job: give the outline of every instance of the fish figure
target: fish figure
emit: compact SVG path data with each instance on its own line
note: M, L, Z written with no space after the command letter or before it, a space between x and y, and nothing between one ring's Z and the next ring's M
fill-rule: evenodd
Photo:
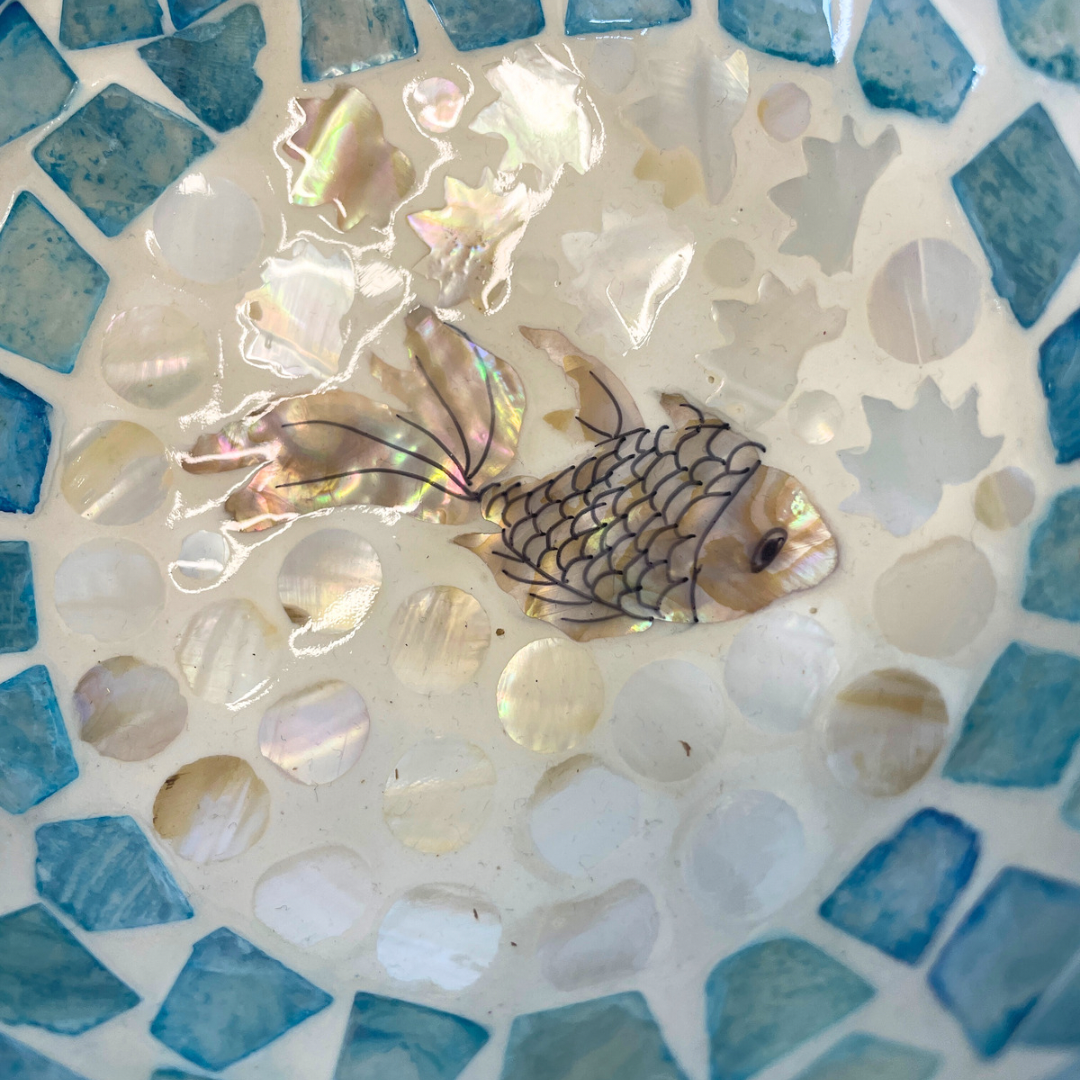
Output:
M190 473L250 468L250 477L224 504L243 529L266 529L307 512L339 505L376 505L446 524L463 524L480 514L494 528L455 536L455 542L475 552L528 616L545 620L579 641L645 630L656 620L680 623L723 622L759 610L778 598L819 584L838 566L837 542L798 479L761 461L766 448L738 433L720 416L673 393L660 398L671 422L651 430L625 387L601 361L580 351L560 332L521 327L524 338L561 366L577 392L578 409L547 418L564 429L575 423L594 446L579 460L541 479L502 475L515 457L525 409L524 387L513 367L422 307L405 318L411 367L404 371L373 356L370 370L383 389L407 406L401 410L351 391L335 390L287 399L200 440L182 462Z

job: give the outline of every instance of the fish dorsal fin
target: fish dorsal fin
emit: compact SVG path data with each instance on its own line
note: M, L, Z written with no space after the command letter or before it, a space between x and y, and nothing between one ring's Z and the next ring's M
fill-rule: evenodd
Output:
M587 438L596 443L603 442L644 426L643 418L628 390L609 368L598 359L581 351L564 335L558 331L538 329L521 326L520 332L532 345L547 352L552 361L560 365L574 383L578 401L576 418Z
M708 408L692 402L681 394L665 393L660 398L661 406L671 419L675 428L680 429L690 424L717 421L731 425L730 421L722 415Z

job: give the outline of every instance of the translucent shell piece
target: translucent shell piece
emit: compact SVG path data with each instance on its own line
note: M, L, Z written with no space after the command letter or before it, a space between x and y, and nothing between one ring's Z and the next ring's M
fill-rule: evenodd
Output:
M377 228L386 225L393 209L415 184L415 171L409 157L385 140L381 116L369 98L354 87L339 87L327 98L298 99L295 104L304 117L301 127L287 138L283 146L285 154L303 163L291 180L290 197L293 203L306 206L334 205L338 214L338 226L343 230L350 230L368 216Z
M501 473L515 455L525 406L524 389L514 369L420 307L407 316L406 342L412 362L406 371L372 358L372 373L385 389L406 405L402 411L353 392L333 390L318 395L286 399L267 412L230 425L221 434L202 436L183 465L190 472L218 472L265 463L245 485L228 498L224 508L248 529L265 529L300 514L339 505L375 505L442 523L461 523L473 513L475 491Z
M456 83L444 78L435 77L424 80L414 87L411 95L413 104L417 107L416 119L421 126L428 131L437 134L445 133L456 126L460 118L465 102L465 97Z
M439 283L441 290L437 304L448 307L469 299L481 310L496 307L504 296L511 270L511 257L533 212L532 199L523 183L504 193L495 190L495 179L490 169L484 168L478 188L472 188L449 175L444 181L445 207L407 215L409 224L431 251L419 266L423 273Z

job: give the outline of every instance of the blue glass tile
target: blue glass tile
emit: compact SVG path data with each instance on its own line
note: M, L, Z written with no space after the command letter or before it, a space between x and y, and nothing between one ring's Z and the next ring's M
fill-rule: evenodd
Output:
M719 20L722 27L736 39L752 48L787 59L806 62L817 66L835 64L831 27L821 0L719 0Z
M1077 15L1076 0L998 0L1001 19L1006 36L1017 55L1029 66L1055 79L1080 83L1080 19Z
M30 1047L0 1032L0 1076L10 1080L85 1080L85 1078L39 1053Z
M36 645L38 638L37 620L29 544L24 541L0 541L0 654L26 651Z
M168 869L130 816L52 822L37 828L36 883L40 894L86 930L99 931L155 925L192 918L193 910Z
M168 0L168 8L173 25L176 30L182 30L212 10L223 4L226 0Z
M844 1038L797 1076L794 1080L931 1080L940 1069L941 1059L938 1054L912 1046L861 1033L853 1033Z
M1080 172L1043 107L1036 103L952 177L953 188L991 265L993 286L1010 305L1021 326L1029 327L1038 319L1080 252Z
M504 45L512 41L528 38L538 34L545 28L545 20L540 0L429 0L453 45L460 51Z
M11 2L0 11L0 102L4 103L0 115L0 146L58 116L71 96L77 84L77 78L48 39L19 2Z
M162 33L160 9L156 0L63 0L60 28L60 42L69 49L81 49L157 36Z
M1019 1042L1029 1045L1050 1048L1080 1048L1080 953L1073 957L1070 971L1041 997L1039 1004L1019 1029L1016 1037Z
M1051 438L1056 451L1056 461L1061 464L1069 463L1080 457L1080 309L1047 337L1039 350L1039 374L1044 394L1048 403L1048 425Z
M997 659L964 718L960 735L943 769L945 776L958 782L1036 788L1051 786L1059 782L1080 733L1080 658L1014 642Z
M383 1080L392 1075L408 1075L411 1080L455 1080L490 1038L485 1028L460 1016L400 1000L359 992L355 997L333 1080Z
M67 1035L79 1035L134 1007L140 1000L139 996L106 968L40 903L0 917L0 1021L15 1025L30 1025Z
M719 962L706 982L706 1020L710 1040L711 1080L745 1080L858 1009L875 995L874 988L857 974L804 939L783 937L752 944Z
M51 441L50 404L17 382L0 375L0 513L32 513L38 504Z
M901 109L922 117L947 122L954 117L971 87L975 73L974 59L930 0L873 0L854 57L857 75L867 100L876 107Z
M42 168L106 236L115 236L158 198L162 192L198 158L213 148L211 140L195 125L117 84L111 84L44 138L34 151L34 157Z
M1027 610L1075 622L1080 621L1080 565L1076 557L1077 546L1080 542L1080 488L1073 488L1062 492L1056 497L1044 519L1035 529L1030 543L1024 593L1021 602Z
M70 373L107 288L109 276L32 194L24 191L17 196L0 232L0 346L61 373Z
M822 917L842 930L905 963L914 964L921 958L946 914L970 878L979 854L978 833L958 818L931 808L918 811L891 837L872 848L820 907Z
M1066 824L1080 832L1080 778L1074 784L1062 807L1061 815Z
M686 1076L673 1057L644 997L638 992L628 992L520 1016L513 1021L500 1080L568 1080L572 1077L587 1077L591 1080L686 1080Z
M330 1004L332 997L224 926L196 942L190 957L169 992L151 1026L151 1034L181 1056L199 1066L217 1071L257 1051Z
M690 0L569 0L565 20L565 34L570 35L597 33L608 33L623 30L640 29L678 22L690 16L691 10Z
M998 1053L1080 947L1080 887L1010 866L997 876L943 948L929 974L930 986L943 1005L956 1017L973 1049L987 1057Z
M0 807L12 814L20 814L41 802L77 778L78 770L64 722L47 669L42 664L27 669L0 685Z
M256 57L266 43L264 24L258 8L253 4L243 4L217 22L202 23L168 37L162 38L140 47L139 52L156 76L208 126L220 132L228 131L244 122L250 114L264 85L254 70Z
M302 26L301 67L304 81L310 82L335 77L413 56L418 50L417 37L403 0L301 0Z

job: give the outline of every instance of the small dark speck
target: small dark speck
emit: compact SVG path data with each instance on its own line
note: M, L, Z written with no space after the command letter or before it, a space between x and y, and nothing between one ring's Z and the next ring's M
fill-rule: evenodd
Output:
M395 780L399 779L399 771L396 767L395 770Z
M818 610L818 608L814 607L810 609L810 614L812 615L817 614Z
M511 946L516 947L517 947L517 943L512 941L510 943Z
M688 758L691 754L691 747L689 743L684 740L680 740L680 744L683 748Z
M472 912L476 921L479 921L479 917L478 914L477 909L473 908Z
M496 636L504 636L505 632L504 628L496 628Z

